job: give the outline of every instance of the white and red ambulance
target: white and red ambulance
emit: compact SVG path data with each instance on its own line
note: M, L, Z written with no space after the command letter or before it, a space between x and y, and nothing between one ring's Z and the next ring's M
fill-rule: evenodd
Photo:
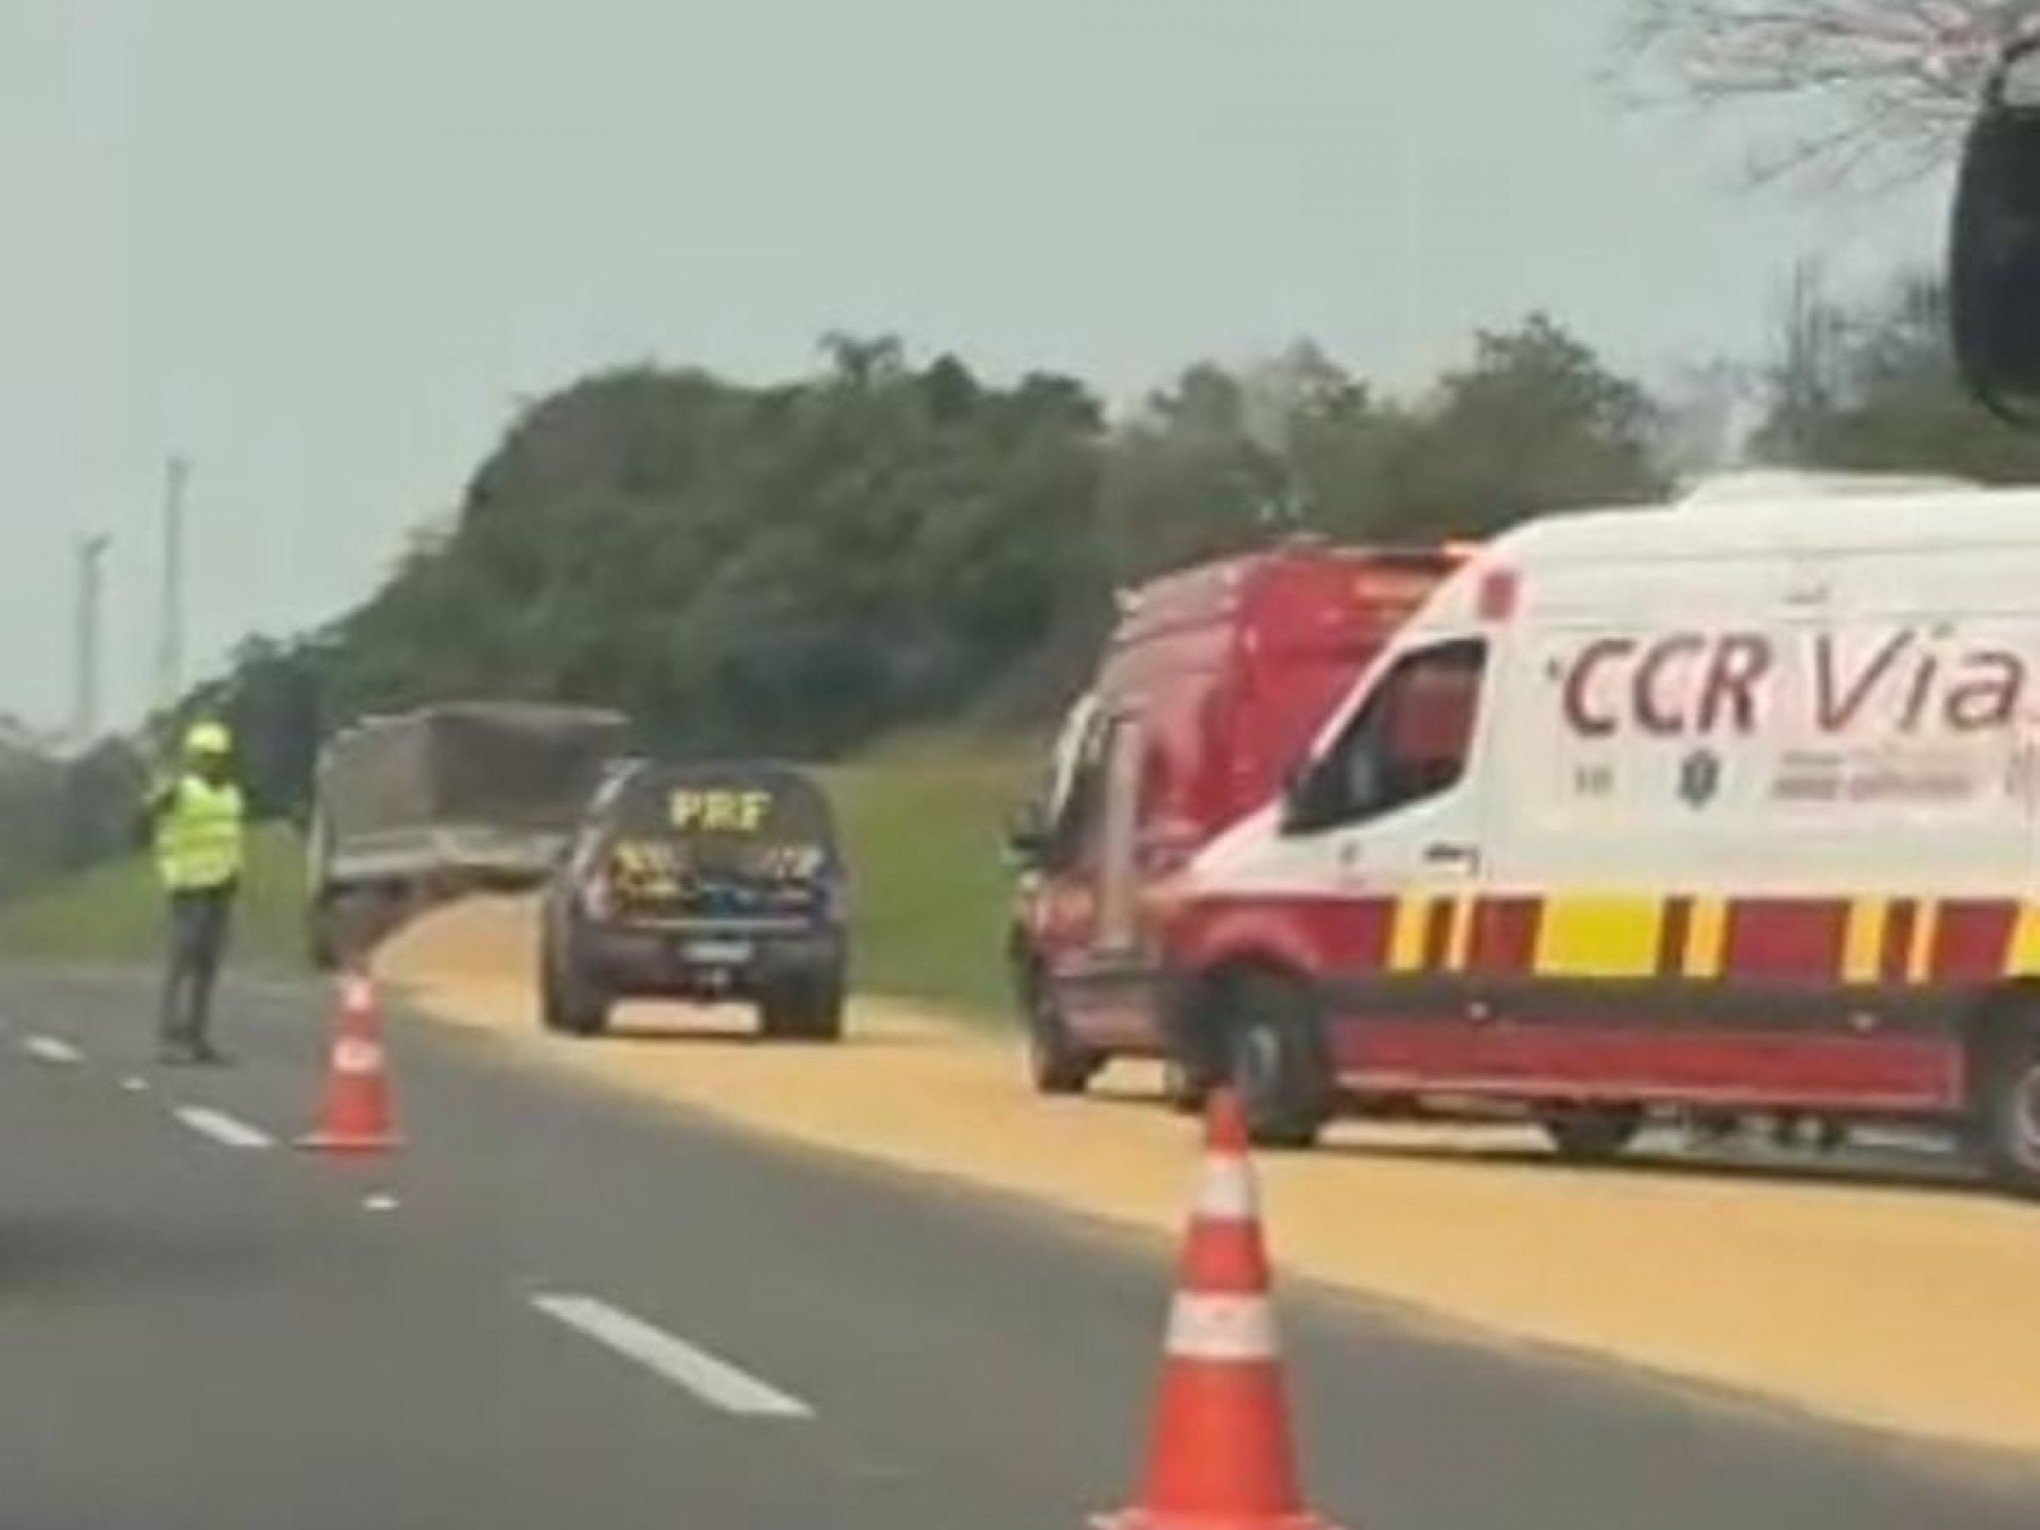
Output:
M2005 1182L2040 1190L2040 492L1773 477L1659 506L1551 516L1497 539L1451 577L1403 627L1328 721L1287 790L1209 845L1170 889L1161 924L1173 1030L1186 1057L1224 1060L1264 1142L1304 1144L1339 1105L1381 1097L1490 1098L1527 1107L1565 1153L1597 1157L1620 1151L1656 1107L1932 1122L1957 1127Z
M1129 593L1093 684L1070 714L1057 744L1043 801L1015 835L1014 848L1024 866L1009 932L1009 956L1028 1027L1033 1082L1045 1092L1077 1092L1115 1055L1153 1056L1168 1050L1162 1024L1160 945L1151 896L1220 832L1269 799L1362 670L1465 555L1467 549L1351 549L1300 541L1262 553L1221 561L1166 576Z

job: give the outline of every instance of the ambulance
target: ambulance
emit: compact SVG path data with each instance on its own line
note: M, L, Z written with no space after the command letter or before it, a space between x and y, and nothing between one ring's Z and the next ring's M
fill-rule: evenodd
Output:
M1671 1111L1949 1127L2009 1187L2040 1193L2040 490L1987 490L1944 481L1761 476L1712 486L1668 505L1553 515L1498 538L1457 571L1398 632L1329 719L1281 792L1204 849L1166 891L1160 926L1172 1046L1185 1066L1236 1082L1261 1142L1306 1145L1336 1111L1394 1098L1494 1101L1535 1116L1562 1154L1597 1159L1620 1153L1654 1114Z
M1172 573L1122 595L1120 617L1091 686L1069 713L1054 749L1045 788L1009 834L1009 848L1021 867L1008 938L1008 956L1027 1031L1032 1082L1044 1093L1078 1093L1114 1056L1173 1056L1161 1023L1159 941L1153 898L1212 838L1269 799L1358 675L1466 554L1466 548L1338 548L1300 537L1281 546Z

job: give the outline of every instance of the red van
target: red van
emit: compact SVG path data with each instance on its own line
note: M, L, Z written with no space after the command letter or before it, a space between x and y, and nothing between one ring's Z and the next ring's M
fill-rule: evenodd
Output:
M1032 1081L1046 1093L1077 1093L1115 1055L1169 1058L1174 1089L1193 1098L1212 1068L1165 1037L1158 942L1150 908L1153 891L1216 835L1271 799L1342 697L1406 619L1466 556L1465 549L1341 549L1300 541L1278 549L1183 570L1122 596L1121 617L1092 688L1072 709L1057 740L1044 791L1014 828L1011 849L1022 869L1008 941L1016 992L1026 1018Z

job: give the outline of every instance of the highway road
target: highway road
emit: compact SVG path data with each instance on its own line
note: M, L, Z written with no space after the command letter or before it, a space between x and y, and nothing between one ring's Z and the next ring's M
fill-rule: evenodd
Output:
M1012 1530L1075 1526L1126 1496L1142 1441L1170 1273L1167 1247L989 1196L754 1139L682 1112L530 1068L478 1034L399 1025L394 1036L406 1152L355 1165L291 1151L315 1090L326 999L316 987L243 985L229 993L221 1030L241 1065L225 1072L161 1073L150 1066L147 984L130 976L0 976L0 1526L25 1530L422 1530L672 1526L765 1530ZM1474 1340L1376 1307L1290 1286L1281 1304L1312 1499L1359 1530L1926 1530L2029 1530L2040 1518L2040 1465L1828 1426L1784 1410L1547 1352Z

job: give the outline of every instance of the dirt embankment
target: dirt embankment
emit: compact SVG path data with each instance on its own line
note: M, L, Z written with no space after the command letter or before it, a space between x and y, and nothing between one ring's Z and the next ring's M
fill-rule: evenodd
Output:
M1283 1270L1411 1304L1509 1336L1559 1343L1788 1400L1824 1414L1924 1434L2040 1453L2040 1326L2028 1317L2040 1284L2040 1209L1951 1190L1694 1171L1670 1163L1600 1171L1561 1167L1510 1130L1414 1130L1342 1126L1319 1153L1264 1160L1272 1242ZM908 1007L870 1000L855 1010L851 1042L838 1049L760 1047L735 1030L650 1007L621 1010L616 1036L590 1045L540 1034L527 979L532 966L529 908L514 902L481 902L444 910L403 935L385 954L384 971L443 1020L490 1032L529 1057L820 1147L959 1178L1138 1227L1169 1231L1179 1226L1191 1164L1192 1126L1155 1105L1152 1079L1134 1068L1107 1077L1098 1098L1048 1102L1026 1092L1011 1048L962 1033Z

